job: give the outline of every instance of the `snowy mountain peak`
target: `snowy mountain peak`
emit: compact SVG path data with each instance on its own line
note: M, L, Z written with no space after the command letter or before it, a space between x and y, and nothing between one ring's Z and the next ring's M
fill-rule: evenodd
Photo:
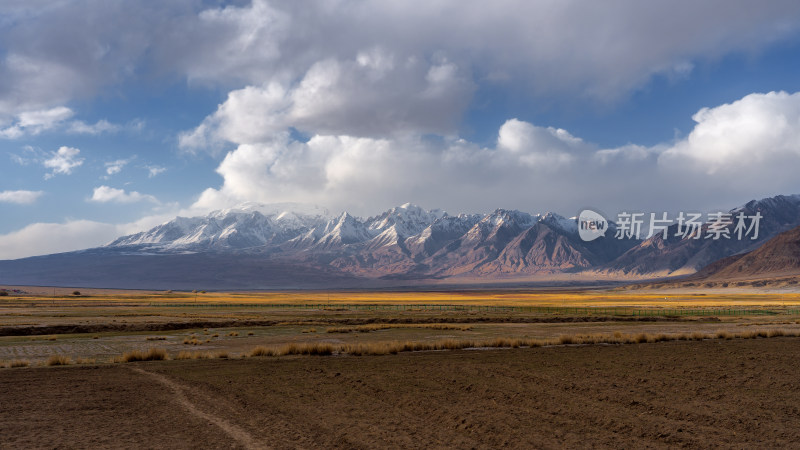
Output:
M380 234L386 230L393 227L398 236L407 237L415 235L419 233L435 221L445 216L445 212L439 209L427 211L420 207L411 203L407 203L401 206L393 208L376 217L367 219L367 226L370 231L376 235Z
M324 233L315 245L316 248L328 248L340 245L354 244L367 240L372 237L364 225L358 219L344 211L337 219L329 221L324 228Z
M729 211L732 213L736 213L744 211L750 212L791 208L800 205L800 194L796 194L792 195L780 195L772 197L764 198L757 200L751 200L745 204L731 210Z
M283 242L324 223L329 213L323 208L294 204L274 204L270 205L248 202L227 209L212 211L205 216L189 218L179 217L147 231L119 238L105 247L146 246L155 251L202 251L212 249L239 249Z
M361 222L357 218L353 216L346 212L345 212L340 215L336 221L336 228L351 227L357 226Z
M485 220L489 223L495 226L508 225L512 225L525 228L529 227L536 223L540 215L533 215L516 210L497 209L492 213L486 216Z
M558 228L567 233L578 234L577 217L567 218L551 212L549 212L539 218L539 222L549 226Z
M288 213L300 217L309 217L330 218L330 212L325 208L315 205L288 202L267 204L255 202L243 202L233 207L218 211L223 213L238 212L251 212L256 211L267 217L276 217Z

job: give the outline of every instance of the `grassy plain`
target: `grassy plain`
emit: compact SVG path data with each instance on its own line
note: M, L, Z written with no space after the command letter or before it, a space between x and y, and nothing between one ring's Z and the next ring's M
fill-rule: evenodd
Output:
M257 347L275 348L295 344L331 345L335 347L410 342L430 343L447 340L485 342L497 339L542 340L578 335L715 333L721 331L736 333L751 329L800 331L800 294L763 292L729 293L703 293L672 295L611 290L482 290L410 292L256 292L214 293L83 290L81 295L46 296L47 288L38 288L24 294L0 297L0 364L10 365L10 361L28 361L31 365L44 364L53 356L66 356L72 361L112 362L126 353L160 348L173 357L181 352L225 354L232 358L247 354Z
M753 289L730 289L708 290L699 289L693 292L657 291L634 291L619 289L470 289L445 291L315 291L239 292L184 292L126 291L97 289L55 288L32 288L20 287L29 294L0 297L0 304L17 301L70 303L79 304L120 303L135 305L146 303L199 303L272 304L300 305L305 304L392 304L516 306L571 307L601 307L620 306L673 308L678 307L744 306L800 306L800 292L781 292ZM82 292L80 296L70 295L75 290Z

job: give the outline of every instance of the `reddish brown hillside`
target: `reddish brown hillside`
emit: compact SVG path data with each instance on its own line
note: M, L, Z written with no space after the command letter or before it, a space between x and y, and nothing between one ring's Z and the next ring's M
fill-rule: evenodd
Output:
M708 279L714 280L752 278L800 275L800 226L778 235L765 243L757 249L738 258L731 257L732 261L720 267L708 275Z

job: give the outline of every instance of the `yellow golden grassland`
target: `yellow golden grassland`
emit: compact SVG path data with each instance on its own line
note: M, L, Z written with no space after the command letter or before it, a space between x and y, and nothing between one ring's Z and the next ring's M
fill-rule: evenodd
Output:
M360 304L478 305L485 306L597 307L665 307L672 308L689 307L800 306L800 293L754 292L721 292L671 293L600 290L574 291L465 290L460 291L404 292L382 291L330 292L314 291L292 292L224 292L192 293L186 292L152 293L113 292L79 297L69 296L12 296L0 298L0 305L24 302L51 302L55 304L95 304L104 302L142 304L165 303L184 303L287 304L324 304L329 305Z
M201 300L210 302L273 303L301 304L305 303L338 304L427 304L509 306L594 307L628 306L667 307L753 306L800 306L800 294L750 293L724 294L666 294L650 293L646 294L605 292L566 292L458 291L456 292L353 292L315 293L215 294L207 294Z

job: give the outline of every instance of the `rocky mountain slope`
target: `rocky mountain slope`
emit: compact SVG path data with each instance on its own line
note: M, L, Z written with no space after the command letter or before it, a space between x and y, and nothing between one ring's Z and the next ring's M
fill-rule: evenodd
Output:
M779 234L751 252L725 258L708 266L697 273L697 279L715 280L730 280L780 277L800 275L800 226Z
M800 227L795 227L768 240L755 250L725 257L706 266L691 276L670 280L630 285L625 289L695 289L699 287L706 288L761 288L797 290L800 285Z
M728 211L734 222L725 228L734 239L707 239L709 228L708 223L704 223L699 233L699 240L693 236L678 237L678 224L669 227L666 240L662 234L657 234L641 242L613 261L598 268L598 272L639 276L671 276L691 274L713 262L729 256L753 250L779 233L800 225L800 195L780 196L751 201L741 206ZM757 239L751 239L752 234L742 239L735 239L735 218L741 213L750 216L761 215Z

